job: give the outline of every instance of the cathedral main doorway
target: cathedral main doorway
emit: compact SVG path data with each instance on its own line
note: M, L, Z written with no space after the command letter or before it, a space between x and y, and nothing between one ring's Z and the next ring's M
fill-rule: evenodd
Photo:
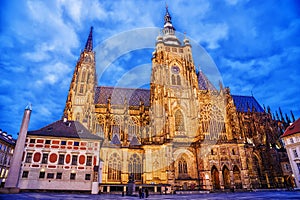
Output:
M231 184L230 183L230 174L229 170L225 164L222 171L224 184L224 189L230 189Z
M234 184L236 189L242 189L241 173L240 172L239 168L235 165L233 169L234 180Z
M211 172L212 181L212 185L213 189L220 189L219 173L219 172L215 166L213 166Z

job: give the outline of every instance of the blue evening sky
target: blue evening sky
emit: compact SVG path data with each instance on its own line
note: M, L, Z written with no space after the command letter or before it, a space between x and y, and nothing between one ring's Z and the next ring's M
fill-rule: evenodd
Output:
M21 123L24 109L28 103L32 103L32 114L29 129L33 130L38 129L61 118L74 68L87 39L90 27L94 26L94 46L99 46L107 39L124 32L139 28L152 27L163 27L163 19L165 12L165 1L153 0L129 0L125 1L93 0L56 0L50 1L26 0L1 0L0 5L0 49L1 53L0 60L0 129L12 134L15 139ZM193 0L179 0L175 1L167 1L173 24L179 34L186 32L187 37L204 47L215 63L222 77L224 85L230 87L232 94L241 95L253 95L261 105L270 106L273 113L281 107L282 111L290 116L290 109L294 112L296 118L300 117L300 16L300 3L296 0ZM151 54L156 41L153 37L152 47L145 46L143 51L139 49L135 51L116 55L117 59L113 60L105 72L101 74L100 81L101 85L119 85L133 88L146 86L150 80ZM137 37L134 43L146 42L141 38ZM121 78L124 84L119 84ZM116 44L121 41L113 40Z

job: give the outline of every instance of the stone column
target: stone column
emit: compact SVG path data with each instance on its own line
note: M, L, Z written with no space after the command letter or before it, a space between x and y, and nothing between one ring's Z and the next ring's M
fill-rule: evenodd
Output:
M25 109L22 122L20 129L19 134L16 145L14 151L13 157L10 165L10 169L7 178L5 185L5 189L6 187L8 189L10 193L16 193L20 192L18 186L20 173L21 169L22 159L28 128L31 112L31 105L28 105Z

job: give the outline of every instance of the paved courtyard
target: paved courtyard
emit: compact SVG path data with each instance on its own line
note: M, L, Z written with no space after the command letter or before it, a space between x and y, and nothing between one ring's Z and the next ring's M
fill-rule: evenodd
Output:
M293 199L300 199L300 191L269 191L265 192L247 192L225 193L212 193L208 194L188 195L150 195L149 199L169 199L192 200L200 199L204 200L217 200L222 199L226 200L235 199L262 199L260 200L267 199L282 199L286 200ZM122 197L121 195L99 195L77 194L50 193L22 193L18 194L0 194L0 200L17 200L22 199L29 200L33 199L46 200L70 200L77 199L75 200L86 199L115 199L128 200L139 199L139 197L130 197L126 196Z

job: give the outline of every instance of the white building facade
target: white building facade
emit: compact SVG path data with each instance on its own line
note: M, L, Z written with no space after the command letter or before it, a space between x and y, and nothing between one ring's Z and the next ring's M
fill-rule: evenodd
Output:
M101 173L99 151L100 153L101 138L88 132L78 121L64 121L60 120L36 131L29 131L27 135L23 157L21 171L19 179L19 188L22 190L28 190L79 191L99 193L91 190L93 185L97 186L102 181L97 177Z
M295 181L296 187L300 189L300 118L297 120L287 128L285 132L282 137L284 141L286 150L287 150L288 155L293 174Z

